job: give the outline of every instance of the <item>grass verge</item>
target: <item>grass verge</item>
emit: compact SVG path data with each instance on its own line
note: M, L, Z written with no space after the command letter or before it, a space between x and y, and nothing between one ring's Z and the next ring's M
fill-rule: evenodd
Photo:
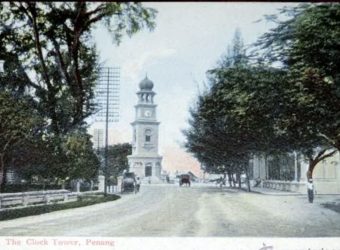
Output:
M45 205L28 207L8 210L0 211L0 221L8 220L27 216L38 215L55 211L81 207L92 205L100 203L112 201L116 200L121 197L117 195L107 195L106 197L102 195L92 195L90 196L82 196L78 198L78 201L64 203Z

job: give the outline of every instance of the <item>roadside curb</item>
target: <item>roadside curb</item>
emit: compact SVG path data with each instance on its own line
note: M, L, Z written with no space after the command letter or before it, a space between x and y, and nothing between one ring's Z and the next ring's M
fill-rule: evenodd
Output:
M265 195L282 196L305 196L305 194L298 193L292 192L275 192L259 190L252 190L251 193L256 193Z

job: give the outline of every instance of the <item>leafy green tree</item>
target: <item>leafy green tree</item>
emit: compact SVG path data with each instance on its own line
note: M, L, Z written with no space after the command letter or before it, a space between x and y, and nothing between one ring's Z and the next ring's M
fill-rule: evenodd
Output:
M338 148L339 124L339 115L338 66L339 58L337 46L339 42L339 4L321 4L319 5L304 5L291 9L283 9L281 13L287 13L292 16L289 20L283 21L276 20L279 24L277 28L264 35L260 40L259 44L269 62L281 63L280 67L276 64L263 64L267 61L259 57L261 63L252 65L246 61L238 60L239 55L233 51L241 51L239 41L230 51L228 56L221 62L217 68L209 71L210 89L199 100L198 107L192 114L191 127L186 133L188 150L207 165L212 171L227 170L235 170L235 166L247 166L247 161L252 155L261 153L270 154L280 154L295 151L303 153L309 160L309 170L306 176L310 178L317 163L336 152L328 149ZM247 174L247 168L240 168ZM275 15L269 18L276 19Z
M191 109L191 119L189 120L190 128L184 131L183 130L186 140L185 146L189 152L193 153L196 158L202 163L203 170L208 173L223 174L225 179L226 175L228 175L230 180L235 173L238 178L247 169L247 165L243 164L249 159L244 156L246 155L241 155L239 150L235 150L231 145L231 141L229 137L229 132L223 122L223 118L216 113L217 109L212 109L213 104L209 105L215 101L206 96L201 98L202 100L197 110Z
M110 177L110 179L116 180L116 179L124 170L128 170L129 167L127 157L129 155L131 155L132 151L132 145L129 143L124 143L120 144L110 145L108 148L108 174Z
M222 68L227 68L232 67L238 65L243 65L248 63L248 58L246 54L246 49L245 49L240 29L237 28L235 31L231 47L230 44L227 48L227 53L223 55L222 56L218 63L219 67Z
M238 124L236 119L237 115L242 115L243 110L232 110L242 96L237 94L242 88L237 89L241 84L242 81L251 81L250 77L253 72L246 69L247 65L247 60L239 31L236 31L232 47L233 49L228 51L228 54L222 58L216 69L209 71L209 79L211 84L211 88L199 98L195 108L190 109L191 119L189 120L190 128L184 132L187 139L185 146L198 160L202 162L206 172L217 173L230 176L235 173L240 181L240 173L244 173L248 176L248 164L250 155L251 138L246 139L242 137L246 135L246 129L242 128L242 124ZM250 191L250 186L248 181L248 188ZM247 135L252 136L248 131Z
M35 159L40 159L40 163L36 162L28 165L35 166L38 171L27 171L38 173L51 181L53 177L62 179L69 178L91 178L97 167L97 161L89 148L88 135L80 131L86 127L85 119L96 111L96 107L93 101L94 89L98 74L100 65L94 40L92 36L93 32L98 25L103 24L112 36L113 42L119 44L125 34L131 36L143 28L151 30L155 27L155 21L156 11L151 8L145 8L141 3L119 2L96 3L84 2L5 2L0 4L0 59L5 60L5 73L0 76L0 89L12 92L15 96L30 95L35 101L32 112L26 109L27 115L38 112L46 122L44 132L46 136L40 142L47 145L41 147L37 145L31 149L36 153ZM21 123L23 113L17 112L17 107L6 103L0 107L5 114L10 113L14 116L16 112L19 126L12 129L26 131L30 123ZM39 156L39 149L50 155L48 159ZM23 163L16 154L11 154L14 161ZM77 141L83 143L85 148L72 146L73 144L78 145ZM79 167L84 163L93 167L83 169ZM17 152L25 152L24 148L16 147Z
M312 177L313 171L318 162L332 155L337 151L331 148L340 149L340 130L339 121L340 113L339 109L340 105L340 52L338 48L340 41L340 5L336 3L323 3L321 4L303 4L293 8L285 8L281 10L280 15L274 15L270 17L278 24L276 28L265 34L258 40L257 47L264 51L264 58L271 63L280 62L288 71L290 83L290 101L294 106L294 112L286 119L285 128L291 136L298 138L306 145L309 140L311 148L302 147L302 152L309 158L309 170L307 174L308 178ZM289 16L288 20L279 20L282 15Z
M27 141L19 146L14 148L10 157L11 161L11 167L19 172L21 177L22 177L30 183L33 179L39 183L46 184L60 185L64 187L69 181L76 179L80 179L90 182L88 181L94 180L97 176L100 165L99 159L93 150L92 143L90 139L91 136L85 133L85 131L77 131L63 137L62 142L55 142L55 137L51 138L45 137L44 140ZM61 145L63 150L61 155L56 145Z
M288 71L259 64L252 65L246 60L233 63L233 58L227 57L227 64L220 63L218 68L208 71L211 88L203 96L199 97L198 108L192 113L191 128L186 132L187 140L186 147L198 157L205 161L210 170L216 171L232 172L238 174L245 173L249 179L249 159L258 154L274 155L291 152L297 150L307 153L314 152L316 148L322 145L320 141L316 141L313 137L305 138L307 132L297 135L288 126L287 122L296 112L296 103L291 98L291 91Z
M21 175L19 176L28 182L28 183L32 183L32 181L42 183L49 183L54 184L55 176L56 178L54 167L55 169L55 163L58 159L54 156L53 152L54 146L46 140L44 140L38 137L33 140L26 141L17 146L10 152L9 159L11 159L10 164L11 168Z
M196 119L200 117L201 123L191 124L197 127L187 137L195 146L200 145L202 150L212 158L218 159L222 157L225 165L229 169L237 170L240 166L241 171L248 175L247 162L253 155L260 154L275 155L298 151L311 158L310 169L314 168L316 163L334 153L325 153L328 148L326 141L315 137L308 127L304 127L303 124L296 124L296 102L292 101L290 83L285 70L261 66L249 66L215 69L210 72L213 85L208 94L204 97ZM298 127L300 133L296 133L297 129L292 124ZM195 133L200 128L200 134ZM187 146L193 147L189 143Z
M1 191L3 191L6 184L6 175L8 167L8 163L11 161L10 156L13 155L13 151L18 147L20 147L26 143L34 141L37 136L44 133L43 128L43 120L36 111L37 110L32 109L31 102L25 98L17 98L11 94L5 91L0 91L0 143L1 144L0 151L0 172L2 173L1 178Z
M76 131L66 136L62 144L65 148L64 150L66 157L64 165L65 171L65 178L74 179L79 179L92 180L97 175L100 165L99 159L97 157L93 149L93 146L91 140L91 136L81 131Z
M19 76L25 80L26 88L30 88L30 92L39 100L39 109L46 118L50 120L50 131L55 134L65 133L84 124L84 119L93 113L95 109L93 102L93 87L97 78L98 68L98 58L94 41L91 35L97 24L103 23L112 35L115 42L119 43L124 33L132 35L144 27L154 28L154 19L156 11L150 8L144 8L141 3L99 3L77 2L5 2L0 4L0 18L1 22L0 29L0 49L2 56L14 59L6 63L11 71L19 71Z

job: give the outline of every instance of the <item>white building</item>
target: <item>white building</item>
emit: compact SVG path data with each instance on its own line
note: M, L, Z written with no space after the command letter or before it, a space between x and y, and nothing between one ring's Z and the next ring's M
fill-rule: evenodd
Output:
M135 121L131 123L133 130L132 151L132 155L128 156L129 167L129 171L133 172L142 179L150 181L153 183L160 182L162 166L161 164L162 158L158 152L159 123L156 118L156 104L154 104L154 97L156 93L152 91L154 83L146 77L139 85L140 89L137 93L138 98L138 102L135 106Z
M292 191L302 193L307 193L307 186L306 188L307 179L306 175L308 168L308 162L301 155L293 154L276 158L272 157L257 156L251 161L252 173L253 179L258 181L261 180L261 184L263 187L277 189L277 190ZM340 155L338 151L336 154L318 163L313 172L313 180L315 188L317 194L340 194Z

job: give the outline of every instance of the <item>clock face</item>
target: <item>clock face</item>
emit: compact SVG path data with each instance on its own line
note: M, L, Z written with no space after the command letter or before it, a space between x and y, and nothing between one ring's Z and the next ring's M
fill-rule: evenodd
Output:
M144 113L144 114L146 117L150 117L152 113L150 110L146 110Z

